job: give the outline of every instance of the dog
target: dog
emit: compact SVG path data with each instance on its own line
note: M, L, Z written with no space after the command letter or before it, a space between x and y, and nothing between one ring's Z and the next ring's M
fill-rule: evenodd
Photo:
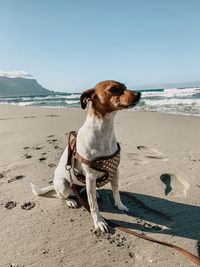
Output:
M92 89L87 90L82 93L80 98L81 106L84 110L88 104L88 110L86 120L78 131L76 141L76 149L78 153L88 161L103 157L108 157L114 154L119 149L114 130L114 118L117 112L117 111L134 107L139 101L141 97L141 93L127 89L125 85L119 82L112 80L108 80L97 83ZM96 181L103 176L104 172L95 170L83 162L76 160L74 168L76 173L80 174L85 176L85 184L79 181L74 173L72 173L72 177L66 169L66 165L68 156L68 147L66 147L55 170L53 185L41 189L35 185L31 184L33 195L42 195L52 190L56 191L58 198L65 199L68 206L73 208L77 208L77 202L69 196L75 196L70 185L72 183L86 187L86 190L91 213L95 229L105 232L108 232L108 225L102 217L98 208L96 192ZM129 208L122 203L119 192L119 174L117 170L115 177L110 181L112 189L115 206L122 211L128 212Z

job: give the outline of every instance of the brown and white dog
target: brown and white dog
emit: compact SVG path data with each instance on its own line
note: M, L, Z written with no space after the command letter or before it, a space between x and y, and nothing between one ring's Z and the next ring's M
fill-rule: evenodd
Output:
M118 149L116 137L114 131L114 117L118 110L134 107L140 101L141 94L127 89L125 85L119 82L111 80L100 82L93 88L83 92L80 99L82 108L85 109L88 103L89 106L86 119L84 123L78 131L76 143L76 148L78 153L87 160L91 160L102 157L113 155ZM74 195L70 185L70 180L69 173L66 169L67 158L68 154L68 146L63 153L54 174L54 185L40 189L36 185L31 184L33 194L37 195L41 195L53 190L55 190L59 198L65 198L68 206L74 208L78 206L75 200L68 198ZM103 173L95 170L83 163L76 161L75 167L76 173L85 175L86 181L86 188L90 209L94 224L94 227L104 232L108 230L107 224L100 214L99 211L96 196L96 180L103 175ZM111 182L115 206L122 211L130 211L122 202L120 198L118 182L119 180L118 172L116 176ZM74 184L83 185L73 174L72 180Z

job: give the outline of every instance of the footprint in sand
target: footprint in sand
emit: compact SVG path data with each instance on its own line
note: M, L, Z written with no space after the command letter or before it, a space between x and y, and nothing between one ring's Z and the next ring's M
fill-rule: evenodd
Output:
M27 150L31 147L26 146L22 148L25 150Z
M54 149L61 149L59 146L58 139L54 138L52 139L47 139L46 141L50 144L54 145ZM50 136L47 137L50 138L54 137L54 135L50 135Z
M185 198L187 195L187 191L190 187L190 185L186 180L179 176L173 174L165 173L160 176L160 180L164 183L165 187L165 195L167 195L170 193L173 195L178 196L183 195Z
M58 140L56 139L48 139L46 140L49 144L53 144L53 145L57 144Z
M39 161L42 162L46 160L46 157L43 157L39 158Z
M17 203L13 201L9 201L5 204L5 208L8 209L14 209L12 208L16 207Z
M34 150L39 150L43 148L43 147L37 145L32 148Z
M4 172L0 173L0 179L4 178L6 175L7 174L3 171Z
M127 153L126 155L129 160L134 161L134 164L137 165L144 164L148 162L146 161L141 159L140 157L141 156L135 153Z
M50 114L46 115L46 117L62 117L60 115L54 114Z
M137 149L141 151L143 154L145 158L150 159L154 159L158 160L167 161L168 159L168 158L163 156L162 153L155 149L151 148L148 147L143 145L139 145L138 147L137 145Z
M21 205L21 208L25 210L29 210L35 207L35 203L33 202L25 202L25 203Z
M28 159L32 158L32 156L27 154L24 154L25 158Z
M16 181L21 180L26 176L24 175L18 175L13 178L8 180L8 184L9 183Z
M7 120L12 119L14 118L10 118L8 117L6 118L0 118L0 120Z
M51 168L54 168L56 165L53 163L51 163L47 165Z
M27 116L23 117L24 119L31 118L35 118L35 116Z
M4 267L26 267L24 265L20 265L13 263L10 263Z
M50 138L54 137L54 135L49 135L48 138Z

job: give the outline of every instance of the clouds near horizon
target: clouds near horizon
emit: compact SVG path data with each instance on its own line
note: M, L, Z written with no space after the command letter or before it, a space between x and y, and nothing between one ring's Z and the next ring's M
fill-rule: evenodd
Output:
M1 71L0 69L0 76L3 76L11 78L19 77L28 78L32 78L33 76L27 72L22 70L12 71Z

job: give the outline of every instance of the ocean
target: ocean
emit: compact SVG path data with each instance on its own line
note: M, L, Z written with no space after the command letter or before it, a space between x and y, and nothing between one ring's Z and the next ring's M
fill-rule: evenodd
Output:
M132 111L141 111L158 112L176 114L191 115L195 115L200 116L200 88L173 88L169 89L159 89L137 90L142 92L142 97L140 102ZM80 93L61 93L63 94L48 95L44 96L6 97L0 97L0 104L8 104L22 106L33 106L50 107L54 108L56 107L61 108L80 107L80 103L79 99L80 97Z

